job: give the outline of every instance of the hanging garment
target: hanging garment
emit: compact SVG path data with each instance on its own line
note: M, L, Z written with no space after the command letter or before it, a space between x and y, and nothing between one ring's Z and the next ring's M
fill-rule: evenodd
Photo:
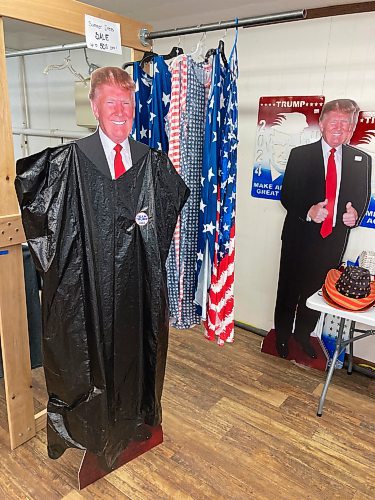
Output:
M223 81L222 98L224 102L221 131L220 166L218 184L218 205L215 252L207 311L207 321L205 325L207 337L211 340L217 339L218 344L222 346L224 342L233 342L234 334L234 273L235 239L236 188L237 172L238 118L237 83L238 70L237 53L237 34Z
M201 204L202 213L199 224L197 270L196 301L202 312L202 317L205 321L205 336L211 340L217 339L219 345L233 341L234 329L234 318L233 314L234 300L233 286L234 282L234 258L235 212L237 155L237 89L236 82L238 70L237 61L237 34L228 65L226 69L220 66L220 54L217 49L214 59L214 70L206 123Z
M200 323L200 317L197 313L194 298L195 267L198 230L198 221L203 153L205 106L205 93L206 71L204 64L195 62L191 56L185 56L187 79L186 91L181 89L180 110L179 159L180 173L190 190L190 197L180 216L180 233L176 230L170 253L167 269L169 279L167 284L174 285L169 287L169 297L175 308L171 313L173 326L180 329L189 328ZM179 68L185 70L182 63ZM179 241L176 236L180 236Z
M173 61L171 68L171 97L170 108L167 117L167 121L169 141L169 150L168 155L178 173L181 174L180 158L181 154L180 150L181 134L185 134L181 129L181 114L186 110L187 71L187 55L182 55ZM177 320L179 307L180 262L180 243L181 221L179 217L178 219L166 265L167 269L168 290L170 311L170 316L172 319L172 324L175 326Z
M152 87L149 102L150 119L149 130L149 146L168 153L168 139L166 129L166 121L170 105L171 83L171 74L168 66L162 56L158 56L153 59L153 74L154 72Z
M168 155L178 173L180 174L180 152L181 130L181 114L185 112L186 106L187 78L188 80L187 69L187 55L181 55L172 62L171 67L171 93L170 106L167 118L169 145Z
M168 306L165 264L177 217L188 195L188 190L165 154L152 150L142 144L129 141L134 165L115 182L111 178L103 149L100 157L95 153L97 133L71 144L49 149L17 162L16 189L21 208L23 224L36 266L43 276L43 341L44 367L49 398L47 409L48 419L48 447L50 458L57 458L69 447L85 449L98 455L109 468L131 439L139 422L157 426L161 421L161 399L168 339Z
M180 216L181 224L180 265L179 302L179 308L176 327L181 328L188 328L200 323L200 317L197 313L194 301L194 291L198 233L198 224L200 204L204 133L206 96L205 88L206 78L206 72L205 63L196 63L192 57L188 56L187 60L188 66L188 81L186 101L186 110L182 113L181 146L181 176L189 187L191 195Z
M205 127L201 184L201 195L199 215L198 236L196 271L195 302L197 306L197 311L203 320L207 320L207 313L208 291L210 287L216 235L216 221L218 209L217 205L218 201L217 195L218 191L218 172L220 163L220 115L222 88L222 73L220 63L220 55L217 50L213 59L213 67L212 78L205 123Z
M152 79L142 68L139 62L134 62L133 67L133 79L136 85L135 96L135 113L132 132L132 137L136 140L148 145L149 143L149 111L147 102L149 101L151 92L152 83Z
M135 98L136 102L135 115L132 134L134 138L156 149L168 152L168 139L166 129L166 121L170 105L171 83L171 73L168 66L161 55L153 58L153 76L148 75L141 67L139 63L134 63L133 68L133 78L136 85Z

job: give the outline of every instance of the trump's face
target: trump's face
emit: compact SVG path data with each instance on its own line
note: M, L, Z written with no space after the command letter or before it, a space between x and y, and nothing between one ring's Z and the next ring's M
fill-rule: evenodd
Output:
M348 142L352 135L355 127L353 121L353 115L350 113L344 113L340 111L330 111L325 114L319 124L322 136L328 145L332 147L337 147Z
M293 146L287 141L290 137L285 134L284 140L280 140L276 134L273 144L272 142L271 159L270 161L273 168L275 168L279 172L284 174L289 154Z
M132 91L113 85L103 84L97 89L96 94L91 104L93 112L99 123L99 125L105 134L115 143L121 143L128 137L132 129L135 108L134 103L134 99Z

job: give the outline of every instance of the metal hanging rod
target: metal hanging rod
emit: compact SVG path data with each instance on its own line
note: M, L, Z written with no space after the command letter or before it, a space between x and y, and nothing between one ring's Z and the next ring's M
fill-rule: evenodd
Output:
M220 30L239 27L248 27L279 23L305 19L306 17L306 9L301 9L303 10L291 11L275 14L232 20L200 25L160 31L150 32L145 28L141 29L139 33L139 39L144 46L150 45L148 41L151 40L176 36Z
M41 137L60 138L72 139L76 139L80 138L87 137L88 132L76 131L71 131L56 129L43 129L21 128L13 128L12 133L15 135L21 135Z
M70 50L75 50L80 49L87 48L86 42L80 42L78 43L66 44L55 46L37 48L5 53L7 58L23 56L39 54L56 52Z

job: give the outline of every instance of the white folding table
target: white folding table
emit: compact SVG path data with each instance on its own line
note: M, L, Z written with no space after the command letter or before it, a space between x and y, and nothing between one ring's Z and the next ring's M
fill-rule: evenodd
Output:
M375 334L375 307L372 307L366 311L361 312L355 311L344 310L330 306L323 298L320 290L308 298L306 302L307 307L325 314L330 314L340 318L340 322L338 334L336 342L335 350L327 376L322 391L318 407L317 415L322 417L323 407L329 385L331 381L337 360L342 351L349 345L349 362L347 372L351 375L353 364L353 342ZM348 340L343 340L343 333L345 325L345 319L351 320ZM362 330L356 328L356 322L367 325L374 329ZM354 337L354 333L360 333L360 335Z

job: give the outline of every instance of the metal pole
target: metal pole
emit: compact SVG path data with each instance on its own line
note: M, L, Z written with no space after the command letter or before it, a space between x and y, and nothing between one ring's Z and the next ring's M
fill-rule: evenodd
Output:
M27 85L26 80L25 61L24 57L19 57L20 77L21 83L20 94L21 106L22 110L23 122L23 128L28 129L30 125L29 115L28 100ZM28 140L26 134L20 134L21 140L21 146L23 153L23 157L26 157L30 155Z
M232 20L200 25L160 31L150 32L146 29L141 29L139 36L143 45L148 45L148 40L151 40L176 36L220 30L239 27L248 27L279 23L304 19L306 16L306 11L304 8L303 10L291 11L275 14Z
M77 131L71 131L56 129L42 129L22 128L18 128L14 127L12 131L14 135L21 135L23 134L29 136L44 137L55 138L76 139L86 137L93 132L90 129L85 132Z
M76 43L54 46L37 48L11 52L6 53L6 58L17 57L22 56L39 54L56 52L70 50L74 50L78 49L87 48L86 42L79 42L81 43Z

